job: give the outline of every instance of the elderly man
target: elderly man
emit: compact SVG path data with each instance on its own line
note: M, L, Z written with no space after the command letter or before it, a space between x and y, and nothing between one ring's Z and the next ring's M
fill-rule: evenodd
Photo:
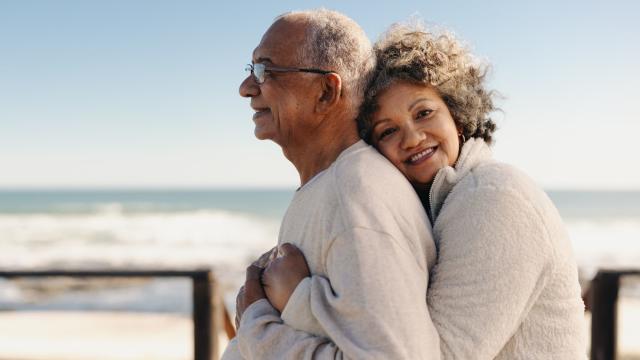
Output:
M430 270L435 261L435 248L426 216L419 199L405 178L375 150L359 140L355 120L367 80L374 67L374 59L370 43L359 26L344 15L329 10L315 10L284 14L276 19L254 51L250 74L240 86L240 94L251 99L256 138L276 141L299 172L301 183L283 220L278 243L293 243L303 252L312 275L304 279L283 279L279 286L292 284L295 289L281 315L266 298L260 280L260 268L254 264L247 269L247 280L238 297L239 330L237 336L228 347L222 359L297 359L306 358L329 359L340 358L363 359L416 359L439 358L438 336L432 323L425 300ZM310 319L321 327L317 332L296 330L311 327ZM308 313L291 309L308 309Z

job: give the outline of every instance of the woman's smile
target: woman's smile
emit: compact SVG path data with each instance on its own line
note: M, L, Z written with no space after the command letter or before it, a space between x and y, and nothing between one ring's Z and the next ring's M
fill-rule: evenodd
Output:
M420 151L409 157L405 162L410 165L418 165L423 163L423 162L428 160L434 154L437 149L437 145Z

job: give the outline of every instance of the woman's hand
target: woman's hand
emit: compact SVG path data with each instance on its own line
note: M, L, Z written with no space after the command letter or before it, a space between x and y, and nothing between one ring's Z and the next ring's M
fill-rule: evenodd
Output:
M260 282L260 279L263 269L253 264L246 269L246 280L244 286L241 287L236 299L236 328L239 328L242 315L247 308L253 303L261 299L266 297L264 290Z
M295 246L286 242L278 247L277 256L273 258L262 274L262 284L267 297L271 304L280 312L282 312L292 294L299 283L306 277L310 276L310 272L303 253Z
M261 276L264 269L277 254L278 247L274 247L262 255L246 269L246 277L245 284L241 287L236 299L236 313L235 322L236 328L238 330L242 315L246 309L254 302L266 297L261 281Z

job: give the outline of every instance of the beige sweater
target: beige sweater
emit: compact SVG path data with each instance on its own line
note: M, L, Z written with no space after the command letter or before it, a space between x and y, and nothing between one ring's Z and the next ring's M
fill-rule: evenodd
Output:
M492 161L490 149L482 140L470 139L463 148L455 168L447 167L438 172L429 195L431 213L435 219L434 234L439 250L437 263L433 270L427 299L430 313L440 337L441 356L445 359L586 359L586 329L576 266L570 243L558 212L545 194L526 176L512 167ZM323 335L323 328L312 318L303 318L298 314L315 314L307 309L310 305L309 293L313 279L304 281L298 286L282 314L285 323L295 328ZM405 357L407 359L433 359L416 354Z
M377 152L361 140L344 151L330 167L318 175L297 192L283 220L278 241L296 244L305 255L313 277L308 278L299 285L291 299L303 304L300 311L286 312L289 320L303 328L310 326L309 331L297 330L282 320L279 313L264 299L249 306L243 315L238 334L225 351L223 359L432 359L439 358L438 338L425 302L430 270L435 262L435 246L431 236L429 223L421 204L414 191L401 174Z

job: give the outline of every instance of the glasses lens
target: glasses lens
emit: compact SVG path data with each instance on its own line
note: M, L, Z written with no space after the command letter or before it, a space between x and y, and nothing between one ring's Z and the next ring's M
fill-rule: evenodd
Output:
M265 77L265 66L266 65L258 63L260 64L254 64L253 67L253 74L257 83L260 84L264 83Z
M250 72L254 79L257 83L260 83L257 76L256 70L256 66L252 64L247 64L245 67L245 71L248 72Z

